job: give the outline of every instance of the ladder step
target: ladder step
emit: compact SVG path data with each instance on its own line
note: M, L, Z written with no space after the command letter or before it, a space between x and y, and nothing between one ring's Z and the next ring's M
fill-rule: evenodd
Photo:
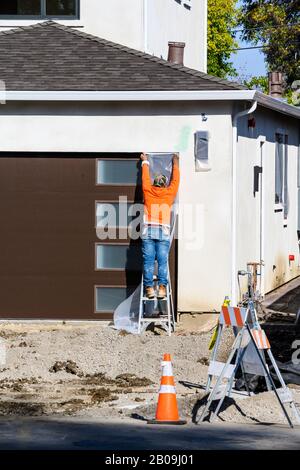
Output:
M159 299L155 297L156 298L150 299L146 297L142 297L142 300L145 301L152 302L157 300L159 302L163 301L167 301L168 300L167 297L163 298L164 299Z
M158 322L165 323L171 321L167 318L156 317L152 318L143 318L142 317L141 322L147 323L154 322Z

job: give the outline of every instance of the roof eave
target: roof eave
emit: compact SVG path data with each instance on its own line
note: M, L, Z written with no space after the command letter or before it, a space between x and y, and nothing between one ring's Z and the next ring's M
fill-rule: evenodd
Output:
M83 91L0 91L0 101L4 102L7 101L199 101L208 100L212 101L227 100L252 100L255 94L253 90L202 90L189 91L191 90L175 91L162 90L140 91Z
M258 104L269 109L271 109L290 116L300 119L300 108L295 106L290 105L287 103L278 99L273 98L270 96L258 91L256 91L254 100L257 100Z
M130 102L143 101L244 101L257 101L259 105L296 118L300 119L300 109L290 105L282 101L271 97L255 90L201 90L189 91L191 90L175 91L162 90L140 91L79 91L0 91L0 102L4 103L7 101L62 101L103 102L126 101Z

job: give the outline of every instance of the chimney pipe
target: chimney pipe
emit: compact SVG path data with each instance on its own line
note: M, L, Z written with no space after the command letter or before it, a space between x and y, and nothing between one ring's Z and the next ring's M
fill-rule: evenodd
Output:
M172 63L173 64L180 65L184 65L184 53L185 43L183 42L169 42L168 45L169 46L168 61Z
M281 99L283 96L283 73L281 72L271 72L268 74L269 78L269 95L273 97L274 98Z

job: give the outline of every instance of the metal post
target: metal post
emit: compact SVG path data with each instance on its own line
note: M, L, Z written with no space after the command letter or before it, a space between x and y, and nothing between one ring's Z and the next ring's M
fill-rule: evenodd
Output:
M142 274L141 287L140 297L139 308L139 312L138 329L138 334L142 333L141 332L141 322L143 314L143 309L144 305L143 301L144 291L143 280L143 276Z
M271 350L268 350L268 355L270 359L275 371L278 378L281 384L282 388L287 389L287 387L283 379L281 374ZM299 424L300 424L300 415L294 403L292 402L290 405L295 415L295 417Z
M293 428L294 427L287 412L283 403L282 403L271 375L268 370L263 359L262 358L260 354L260 352L252 335L249 325L246 322L246 327L250 335L250 337L253 343L259 358L266 374L268 378L269 379L273 389L282 409L285 416L291 428Z

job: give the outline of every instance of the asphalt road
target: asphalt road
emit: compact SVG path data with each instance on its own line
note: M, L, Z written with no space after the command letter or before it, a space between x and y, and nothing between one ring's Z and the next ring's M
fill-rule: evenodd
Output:
M258 449L256 450L278 449L295 450L300 448L300 427L291 430L286 426L262 425L214 424L204 423L200 425L188 424L184 426L156 426L148 425L144 422L131 420L125 421L121 420L105 421L77 418L7 418L1 417L0 422L0 450L158 450L247 450Z

